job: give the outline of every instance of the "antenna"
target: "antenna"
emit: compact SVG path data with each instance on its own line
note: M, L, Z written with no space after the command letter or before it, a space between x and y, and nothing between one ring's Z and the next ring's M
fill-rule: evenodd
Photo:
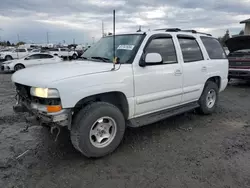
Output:
M141 32L141 25L139 25L139 30L138 28L137 32Z
M115 68L116 59L115 48L115 10L113 10L113 69L112 70L116 69Z

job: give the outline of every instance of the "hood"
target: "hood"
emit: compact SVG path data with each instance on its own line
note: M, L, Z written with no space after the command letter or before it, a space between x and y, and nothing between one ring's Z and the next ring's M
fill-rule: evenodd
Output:
M19 60L11 60L7 61L5 61L1 64L9 64L17 62Z
M225 43L231 53L232 52L239 50L250 49L250 35L241 35L243 36L239 36L231 38L226 41L225 42Z
M5 52L0 52L0 54L9 54L13 52L11 51L3 51Z
M86 75L93 74L110 71L112 68L112 63L99 62L85 61L72 61L70 62L61 62L53 64L36 66L28 68L23 69L16 72L12 75L12 81L16 83L19 83L25 85L37 87L48 87L49 84L53 82L59 81L65 79Z

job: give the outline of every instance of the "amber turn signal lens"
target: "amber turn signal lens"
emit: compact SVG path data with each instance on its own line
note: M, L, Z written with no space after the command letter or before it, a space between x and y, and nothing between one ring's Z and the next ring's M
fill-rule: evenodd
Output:
M52 106L47 106L47 112L49 113L58 112L62 110L62 107L59 105L50 105Z

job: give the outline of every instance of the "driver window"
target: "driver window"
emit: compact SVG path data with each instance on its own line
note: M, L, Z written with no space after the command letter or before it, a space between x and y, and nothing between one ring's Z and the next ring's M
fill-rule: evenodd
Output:
M146 48L146 50L145 55L149 53L158 53L162 56L163 62L163 64L173 64L177 63L177 59L175 47L173 42L172 38L168 38L160 37L152 40L151 41Z

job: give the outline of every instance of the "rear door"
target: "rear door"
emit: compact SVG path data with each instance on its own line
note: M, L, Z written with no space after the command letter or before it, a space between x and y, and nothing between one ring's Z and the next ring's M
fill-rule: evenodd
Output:
M18 58L22 58L26 56L27 54L28 56L28 51L25 49L17 49L18 51Z
M49 54L40 54L40 60L41 58L40 63L41 64L48 64L56 62L55 59L55 57Z
M203 54L199 44L197 40L194 36L189 35L185 35L179 34L177 36L182 53L182 57L183 73L183 92L182 103L187 103L192 102L198 100L203 90L203 87L205 82L207 69Z

